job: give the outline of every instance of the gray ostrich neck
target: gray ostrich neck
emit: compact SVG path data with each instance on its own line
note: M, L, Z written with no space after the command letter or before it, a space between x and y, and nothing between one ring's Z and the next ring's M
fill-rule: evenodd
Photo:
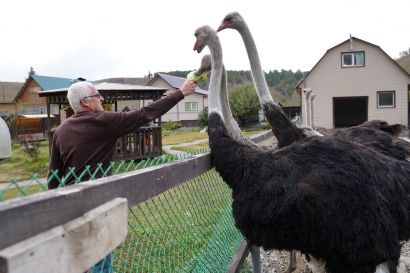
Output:
M223 119L221 111L220 99L222 72L223 67L222 66L222 52L220 43L218 38L214 37L208 45L211 54L212 70L209 86L210 91L208 96L209 100L209 113L214 112L218 113L221 117Z
M224 66L222 68L222 78L221 83L220 100L221 108L226 127L228 132L231 137L241 143L251 147L258 148L257 144L251 141L250 139L243 135L236 120L233 118L229 102L229 98L227 90L226 72Z
M226 72L222 60L223 56L222 52L222 48L219 40L217 37L213 37L208 45L211 54L212 70L209 87L209 113L214 112L218 113L221 117L224 122L227 129L228 133L231 137L239 142L248 146L256 148L258 146L245 136L242 133L237 123L232 116L229 104L226 81Z
M243 21L243 25L238 29L244 42L247 52L251 68L251 71L255 87L259 97L261 104L268 103L275 103L269 91L262 68L259 57L255 42L249 29L246 23Z

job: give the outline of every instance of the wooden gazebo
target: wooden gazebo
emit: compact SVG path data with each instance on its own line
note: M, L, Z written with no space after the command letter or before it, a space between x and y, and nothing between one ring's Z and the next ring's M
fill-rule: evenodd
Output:
M137 130L121 137L117 143L117 151L115 160L137 160L145 158L158 156L162 154L162 146L161 117L154 121L152 126L148 126L141 127ZM100 94L104 97L104 104L109 104L114 105L114 111L118 111L118 101L125 100L156 100L162 97L167 90L166 88L148 86L112 83L102 82L95 85ZM50 104L58 104L61 111L62 106L68 105L67 92L69 87L57 89L47 90L38 92L40 97L46 97L47 107L47 113L48 119L47 126L50 148L53 132L51 129L50 116Z

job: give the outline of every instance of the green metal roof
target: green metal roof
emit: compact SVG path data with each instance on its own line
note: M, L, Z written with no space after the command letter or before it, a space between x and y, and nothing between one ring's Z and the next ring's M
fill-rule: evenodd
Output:
M61 88L68 87L71 85L71 81L72 79L56 77L43 76L35 75L31 75L31 76L43 90L47 90Z

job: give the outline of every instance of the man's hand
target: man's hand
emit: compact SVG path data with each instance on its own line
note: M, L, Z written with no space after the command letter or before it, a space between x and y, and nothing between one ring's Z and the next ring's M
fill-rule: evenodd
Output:
M180 91L184 94L182 95L187 96L193 93L195 90L197 86L197 83L195 81L191 80L186 80L182 86L181 85Z

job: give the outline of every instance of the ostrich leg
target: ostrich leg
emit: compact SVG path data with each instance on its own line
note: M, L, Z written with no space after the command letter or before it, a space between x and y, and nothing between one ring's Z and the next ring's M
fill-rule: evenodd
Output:
M260 252L260 248L256 246L252 245L251 248L251 253L252 263L253 273L261 273L261 267Z

